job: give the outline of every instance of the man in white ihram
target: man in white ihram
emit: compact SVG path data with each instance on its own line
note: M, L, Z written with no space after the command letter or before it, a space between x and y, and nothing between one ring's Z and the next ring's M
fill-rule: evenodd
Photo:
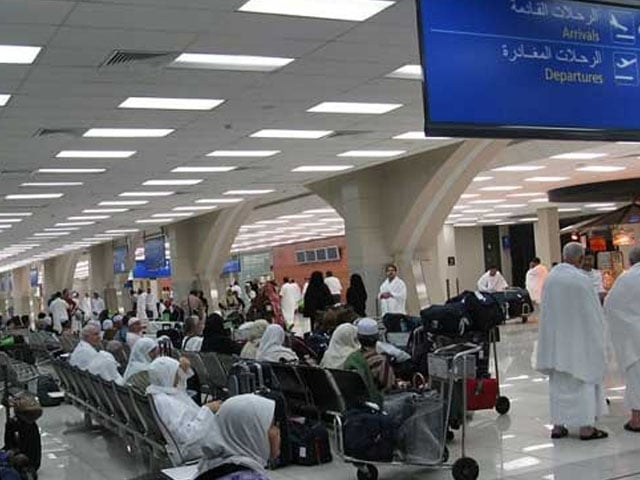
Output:
M609 330L619 366L623 374L626 383L625 404L632 412L631 420L624 425L625 431L640 432L640 294L640 246L634 246L629 253L630 270L617 279L605 300L604 307Z
M391 263L386 266L386 274L387 278L380 287L378 298L380 302L381 313L383 316L388 313L401 314L406 314L406 307L407 289L405 283L397 275L397 267Z
M325 275L324 284L328 287L330 291L334 301L336 304L341 302L341 293L343 288L339 278L335 277L332 271L327 271Z
M578 428L581 440L594 440L608 438L607 433L595 427L596 419L606 411L602 387L606 370L605 359L605 327L602 307L589 279L580 269L584 254L584 249L581 244L573 242L566 245L563 250L563 262L550 271L543 288L536 369L549 376L550 411L553 427L551 438L555 439L564 438L569 434L568 427Z
M478 291L483 292L493 293L498 292L503 292L508 286L507 282L495 266L491 266L487 272L481 276L477 283Z
M280 290L282 313L287 326L292 325L294 322L296 309L300 298L299 289L295 283L291 283L288 277L284 277L283 284Z

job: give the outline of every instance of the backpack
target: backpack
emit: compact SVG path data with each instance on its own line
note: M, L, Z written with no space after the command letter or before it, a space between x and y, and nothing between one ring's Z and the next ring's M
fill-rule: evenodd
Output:
M319 423L311 424L288 421L288 430L291 452L291 463L298 465L309 466L318 465L331 462L332 458L329 439L329 434L325 426Z
M395 426L391 416L366 406L349 410L343 416L343 430L344 454L358 460L380 462L389 462L393 460Z
M53 392L60 393L60 389L52 375L45 374L39 376L37 380L37 395L40 405L44 407L53 406L57 406L61 404L63 400L62 396L54 398L48 394Z

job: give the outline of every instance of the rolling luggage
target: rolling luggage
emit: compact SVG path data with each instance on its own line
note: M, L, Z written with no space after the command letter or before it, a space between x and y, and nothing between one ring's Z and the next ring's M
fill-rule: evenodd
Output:
M228 394L230 397L242 394L254 393L265 387L264 379L261 365L256 362L246 361L242 360L233 364L228 374L227 381Z
M492 294L483 292L476 292L466 291L461 294L447 301L447 305L457 304L463 308L466 316L471 320L471 330L484 332L488 332L492 330L498 325L504 323L504 313L500 304Z
M494 378L486 378L484 379L467 379L466 387L467 391L467 408L469 411L493 409L495 407L498 396L498 381Z
M492 295L503 305L506 306L506 310L508 314L507 318L522 318L523 322L527 321L529 315L533 313L535 307L527 290L522 288L509 288L503 292L499 292Z
M428 356L433 350L434 345L433 336L423 327L418 327L410 335L407 344L407 349L411 356L411 362L415 369L414 373L420 373L427 377L429 376Z
M343 446L345 455L360 460L378 462L389 462L393 461L394 445L394 423L391 416L366 406L349 410L343 416Z
M471 327L471 321L467 317L463 304L453 303L444 305L433 305L421 311L420 314L424 327L431 333L442 335L450 335L463 336Z
M319 465L332 462L332 457L329 439L329 434L326 428L320 423L314 423L308 424L295 421L289 421L288 426L288 430L291 452L291 463L298 465L309 466Z

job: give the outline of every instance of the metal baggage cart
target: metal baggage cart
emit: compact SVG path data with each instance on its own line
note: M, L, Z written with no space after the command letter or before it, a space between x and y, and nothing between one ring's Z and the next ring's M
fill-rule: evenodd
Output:
M438 393L437 397L441 403L443 417L437 437L439 442L437 459L423 462L400 460L395 460L391 462L375 462L351 457L345 453L344 443L343 420L341 415L334 415L334 430L337 452L345 462L353 464L357 469L357 480L378 480L378 466L389 466L393 467L412 466L451 470L453 478L457 480L476 480L479 476L479 464L472 458L466 456L466 422L462 421L461 456L453 462L449 462L449 451L446 444L447 442L449 419L451 412L454 385L463 379L475 377L475 355L483 348L474 344L464 344L464 349L451 355L451 349L461 345L453 345L436 351L429 356L429 366L440 378ZM463 412L466 419L466 390L463 388Z

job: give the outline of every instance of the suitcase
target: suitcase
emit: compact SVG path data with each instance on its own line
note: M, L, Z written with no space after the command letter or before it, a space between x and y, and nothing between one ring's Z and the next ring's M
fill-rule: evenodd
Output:
M463 336L471 327L471 321L467 318L464 306L462 304L454 303L445 305L433 305L421 311L420 314L424 327L428 329L431 333L443 335L452 335Z
M496 299L504 306L507 313L507 318L521 318L526 322L528 316L532 314L534 310L534 305L527 290L520 288L510 288L502 292L493 294Z
M412 332L411 333L407 343L407 349L411 356L411 362L415 368L415 373L420 373L427 377L429 376L428 356L433 350L434 344L432 335L423 327L419 327Z
M389 462L393 460L395 430L393 421L390 416L371 408L365 406L360 408L348 410L343 417L343 446L345 455L359 460L377 462Z
M470 319L472 323L472 330L477 331L488 332L504 322L504 312L500 304L492 294L483 292L474 292L466 291L461 294L447 301L447 305L454 304L461 305L465 313Z
M329 463L332 461L328 430L320 423L314 423L310 424L293 421L289 421L288 426L288 430L291 452L291 463L298 465L311 466Z
M227 383L228 394L230 397L242 394L254 393L264 388L265 386L262 367L258 362L240 361L233 364L228 374Z
M495 408L498 395L498 381L494 378L488 378L484 379L467 379L466 385L467 393L467 408L469 411L482 410L486 410Z

